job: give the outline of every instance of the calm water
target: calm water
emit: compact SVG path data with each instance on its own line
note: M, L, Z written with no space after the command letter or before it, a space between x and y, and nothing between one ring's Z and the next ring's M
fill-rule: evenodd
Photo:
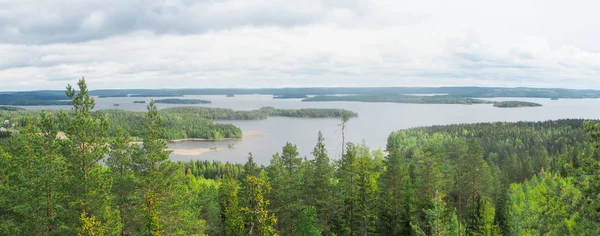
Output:
M198 98L210 100L214 103L197 106L228 108L239 110L257 109L264 106L270 106L278 108L339 108L351 110L359 113L359 117L351 119L347 127L347 141L356 142L364 142L373 149L385 149L387 137L393 131L412 127L449 124L500 121L538 121L569 118L579 118L600 119L600 99L565 99L557 100L530 98L496 98L487 100L515 100L536 102L544 105L543 107L525 108L494 108L491 104L471 105L404 104L388 103L338 102L302 102L298 99L274 99L269 95L237 95L231 99L221 96L186 96L186 98ZM301 155L311 158L310 154L315 144L318 131L323 131L330 156L336 158L340 156L341 132L338 119L311 119L272 117L265 120L243 121L215 121L234 124L246 132L250 131L256 134L234 141L200 142L196 141L169 143L170 147L175 149L222 148L224 151L210 152L197 156L172 155L173 160L188 160L193 159L226 161L244 163L249 152L253 153L256 161L261 164L267 164L274 153L281 151L281 147L287 142L296 144ZM146 104L133 104L135 100L149 100L149 98L96 98L97 109L121 109L137 111L144 111ZM61 106L39 107L27 107L29 109L57 109ZM161 108L185 105L156 104ZM229 143L235 143L235 148L228 148ZM112 104L121 104L117 108ZM62 109L71 109L66 106Z

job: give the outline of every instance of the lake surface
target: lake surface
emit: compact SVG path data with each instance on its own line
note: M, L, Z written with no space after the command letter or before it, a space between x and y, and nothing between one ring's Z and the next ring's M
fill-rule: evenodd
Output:
M498 101L515 100L541 103L543 107L513 108L496 108L489 104L466 105L425 104L372 103L354 102L302 102L298 99L272 99L272 95L237 95L231 98L209 95L211 96L185 96L189 98L211 100L212 104L192 105L207 107L229 108L239 110L249 110L267 106L278 108L338 108L351 110L358 113L359 117L351 119L347 127L346 140L352 142L364 142L373 149L385 149L387 138L392 131L414 127L436 125L501 121L539 121L572 118L600 119L600 99L563 99L557 100L533 98L500 98L484 99ZM197 156L172 154L172 159L185 161L193 159L226 161L240 163L245 162L249 152L253 153L256 162L267 165L273 154L280 151L287 141L297 145L301 156L306 156L311 159L311 152L316 142L317 132L322 131L325 137L327 149L331 158L339 158L341 151L341 130L338 119L315 119L271 117L265 120L237 121L214 121L222 123L231 123L252 134L240 140L216 141L217 142L191 141L170 143L169 148L177 149L219 148L224 150L205 153ZM145 111L147 104L134 104L135 99L149 101L151 98L96 98L96 109L120 109L136 111ZM27 109L70 109L70 106L28 106ZM191 105L157 104L159 108ZM234 148L227 147L233 142Z

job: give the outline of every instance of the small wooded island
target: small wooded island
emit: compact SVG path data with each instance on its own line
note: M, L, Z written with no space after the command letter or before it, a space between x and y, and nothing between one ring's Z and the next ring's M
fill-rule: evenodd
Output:
M198 99L158 99L160 100L155 100L155 103L172 104L208 104L212 103L211 101Z
M133 103L145 104L147 102L145 101L133 101Z
M543 105L537 103L521 101L501 101L503 102L498 102L494 103L494 107L505 108L510 108L529 107L540 107Z

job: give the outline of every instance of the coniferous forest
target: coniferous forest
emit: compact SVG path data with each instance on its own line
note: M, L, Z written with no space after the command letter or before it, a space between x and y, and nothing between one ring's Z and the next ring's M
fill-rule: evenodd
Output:
M595 121L571 120L536 122L465 124L417 128L391 132L386 150L372 150L360 143L345 143L341 157L329 155L321 133L317 134L312 156L300 157L295 144L289 143L272 156L268 166L257 165L251 153L245 165L203 161L171 162L167 149L165 121L152 100L148 105L148 110L136 127L141 145L132 142L131 127L112 127L105 112L94 112L94 100L90 96L85 81L81 79L77 90L68 85L66 93L73 105L72 111L53 114L45 111L27 119L18 133L2 135L0 146L0 235L600 235L600 124ZM343 115L340 122L344 134L349 116ZM64 132L66 138L57 137L58 132Z

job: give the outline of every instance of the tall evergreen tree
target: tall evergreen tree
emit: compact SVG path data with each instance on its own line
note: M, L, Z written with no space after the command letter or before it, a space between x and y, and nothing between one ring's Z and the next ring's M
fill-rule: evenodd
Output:
M147 119L145 123L146 128L141 153L134 158L135 165L141 176L142 205L142 233L154 235L171 234L200 234L199 230L204 228L201 220L196 218L188 210L184 204L188 199L188 195L183 166L170 161L169 157L170 151L166 150L167 146L165 139L165 130L162 125L162 121L154 101L150 101L148 106Z
M134 170L133 155L135 155L138 150L137 145L132 145L130 136L120 127L114 138L110 143L110 149L106 164L112 170L113 186L112 190L113 196L113 201L119 210L121 225L121 235L127 235L133 233L135 228L140 226L135 226L135 222L139 221L136 211L133 207L136 203L135 200L138 193L138 182Z
M323 133L318 132L317 143L314 148L312 154L314 158L312 167L310 174L304 178L310 185L305 187L306 192L307 192L305 196L308 197L307 204L315 207L319 227L324 235L328 235L330 232L329 225L329 221L333 213L332 207L333 171L325 146Z
M467 234L479 233L482 220L480 212L481 202L482 198L486 198L490 196L491 173L488 165L483 158L484 153L483 149L476 139L470 139L468 143L467 156L465 159L466 163L464 175L462 177L459 182L467 187L467 192L466 196L467 200L466 207L468 217L467 224Z
M404 195L407 181L410 181L410 177L404 165L403 155L401 150L394 149L387 157L385 161L385 169L379 179L379 206L378 233L385 235L406 235L410 234L411 228L407 228L403 223L405 219L411 215L404 214L405 212L403 201L407 201L409 196Z
M224 174L220 181L219 192L219 201L221 216L223 227L223 235L227 236L234 235L244 235L244 226L240 208L239 205L238 193L239 189L237 182L231 171L227 170Z
M71 100L73 105L72 112L59 112L61 127L64 131L66 136L66 146L64 154L66 158L67 170L67 206L70 210L70 215L64 219L68 224L67 228L72 234L80 229L84 222L81 214L88 219L94 218L98 223L102 231L111 234L120 231L118 213L110 207L111 197L110 193L112 185L111 180L106 168L98 163L108 152L107 146L108 140L108 124L106 116L98 116L93 113L95 102L89 93L85 80L81 79L78 83L79 91L75 90L71 85L67 86L66 94Z
M299 171L302 163L302 159L298 157L297 147L291 143L287 143L282 149L281 155L277 154L273 156L271 168L269 170L269 175L272 180L273 189L272 194L269 194L270 199L274 199L272 208L275 213L278 220L278 231L284 235L291 235L295 234L295 219L297 219L299 211L302 207L300 200L300 188L302 185L301 172Z

